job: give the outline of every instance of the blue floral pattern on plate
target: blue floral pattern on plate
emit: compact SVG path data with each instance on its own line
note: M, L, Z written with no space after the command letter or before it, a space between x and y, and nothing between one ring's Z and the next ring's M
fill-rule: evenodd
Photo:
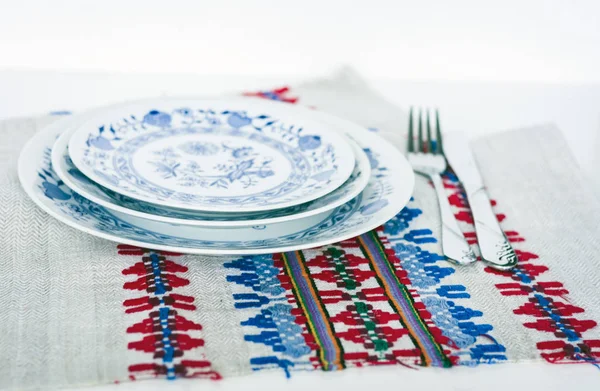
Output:
M176 182L181 186L199 186L205 188L214 186L227 189L231 183L241 182L244 189L255 185L258 180L275 175L271 165L272 159L261 155L255 152L252 147L233 147L223 144L219 147L212 143L204 143L195 142L179 147L184 153L178 153L170 146L153 152L149 163L155 167L155 171L164 179L177 178ZM227 156L223 162L214 167L218 173L211 176L204 175L204 169L193 159L186 159L185 155L200 156L215 156L219 154Z
M148 104L128 107L114 112L109 111L84 125L74 133L69 145L69 150L74 163L84 174L105 187L124 195L147 202L186 209L223 212L272 210L311 201L332 191L348 179L354 166L354 155L344 139L316 121L299 120L305 127L296 120L298 114L290 114L272 102L251 105L245 100L236 107L249 107L249 110L227 109L229 102L213 103L214 109L198 108L207 102L193 100L190 106L177 106L182 102L165 100L153 105ZM270 114L261 114L260 110L271 111L284 117L279 119ZM147 109L153 106L161 106L161 109Z
M182 152L187 154L192 155L208 156L216 154L219 150L219 146L213 143L205 142L192 142L190 143L186 143L182 144L178 147Z

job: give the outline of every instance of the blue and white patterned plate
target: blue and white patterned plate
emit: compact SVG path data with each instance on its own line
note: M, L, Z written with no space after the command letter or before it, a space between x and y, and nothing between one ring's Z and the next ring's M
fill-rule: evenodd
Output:
M159 222L113 212L71 191L58 177L52 167L50 155L52 146L66 124L60 120L33 137L22 150L19 160L19 177L24 189L37 205L54 217L72 227L105 239L142 247L186 253L207 254L256 254L289 251L320 246L354 237L379 226L397 214L409 200L414 186L414 176L412 170L401 153L383 139L360 128L349 128L352 137L360 143L369 143L368 153L373 173L365 190L357 197L322 216L318 215L302 219L256 227L226 228L212 228L188 226Z
M52 162L54 171L63 182L72 190L82 196L100 205L117 212L148 219L176 224L210 227L227 227L258 226L299 219L319 214L324 214L356 197L367 185L371 170L368 157L362 149L353 141L349 140L356 158L355 168L349 179L332 192L314 201L286 208L268 211L247 213L200 212L162 206L137 200L114 192L97 184L81 173L73 164L68 154L68 143L73 131L87 116L78 116L70 117L70 122L68 127L57 140L52 149ZM332 122L331 127L339 126Z
M123 105L97 113L75 131L69 142L69 153L75 166L93 181L117 193L136 199L160 205L198 211L225 212L253 212L285 208L314 200L331 192L343 184L354 170L355 160L352 148L340 134L331 131L328 125L318 120L311 112L283 103L250 98L232 98L228 99L164 99Z

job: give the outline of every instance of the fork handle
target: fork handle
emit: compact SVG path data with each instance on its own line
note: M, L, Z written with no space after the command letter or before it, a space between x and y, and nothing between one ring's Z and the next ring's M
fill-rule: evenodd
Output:
M472 250L464 237L452 211L440 174L430 174L429 176L433 183L437 195L442 223L442 246L443 254L449 259L459 264L469 264L475 262L476 258Z

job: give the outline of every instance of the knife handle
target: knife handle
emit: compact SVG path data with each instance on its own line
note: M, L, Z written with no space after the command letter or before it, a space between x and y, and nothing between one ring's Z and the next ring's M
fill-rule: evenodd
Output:
M433 183L437 196L439 204L442 223L442 249L445 256L456 263L465 265L475 262L476 258L470 246L465 239L453 213L450 205L447 196L440 174L431 174L430 177Z
M513 268L517 263L516 253L510 244L499 224L496 215L492 209L491 202L484 188L483 187L467 195L473 217L478 243L482 258L490 267L501 270L508 270Z

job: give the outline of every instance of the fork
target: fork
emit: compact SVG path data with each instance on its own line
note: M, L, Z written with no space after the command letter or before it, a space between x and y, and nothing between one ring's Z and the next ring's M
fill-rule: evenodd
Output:
M422 112L419 108L418 119L418 132L417 145L415 146L413 119L413 109L411 106L409 117L408 142L408 159L413 169L417 173L429 178L433 183L437 195L442 223L442 250L446 258L458 264L466 265L476 261L475 255L463 235L460 229L450 206L442 180L441 175L447 168L447 162L443 152L442 137L439 122L439 111L435 110L436 130L436 140L432 140L432 132L430 122L429 110L426 110L426 141L423 136Z

